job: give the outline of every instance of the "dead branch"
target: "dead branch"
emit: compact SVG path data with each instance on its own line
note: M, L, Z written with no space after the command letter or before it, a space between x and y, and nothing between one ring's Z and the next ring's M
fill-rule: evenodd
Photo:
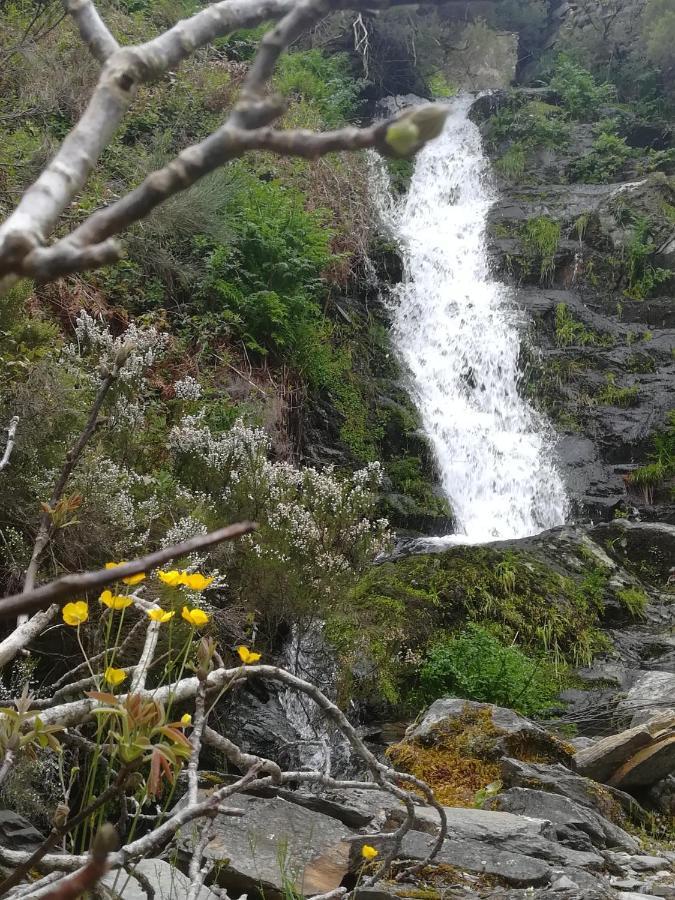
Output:
M180 543L125 563L112 569L105 569L76 574L70 574L25 593L12 595L0 600L0 618L12 617L18 614L42 609L54 603L59 603L87 592L96 590L130 575L151 571L169 561L244 535L257 529L257 523L243 522L227 526L205 535L198 535ZM0 665L7 661L0 658Z
M2 459L0 459L0 471L4 470L7 466L9 462L11 454L14 448L16 433L19 421L19 416L13 416L7 429L7 439Z

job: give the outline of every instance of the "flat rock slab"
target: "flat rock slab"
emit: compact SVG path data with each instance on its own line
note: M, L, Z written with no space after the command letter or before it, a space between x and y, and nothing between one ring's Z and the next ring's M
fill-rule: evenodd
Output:
M643 787L655 784L660 781L675 770L675 730L669 734L657 739L649 746L644 748L636 753L609 778L609 783L618 787L627 788Z
M525 854L499 849L487 843L471 842L454 838L444 842L444 846L434 860L436 864L450 865L464 872L497 876L510 885L524 887L549 884L553 871L547 863ZM432 840L429 836L416 832L411 832L404 838L402 846L402 856L415 860L424 859L431 848Z
M637 821L646 821L647 814L632 796L616 788L606 785L601 786L592 779L574 773L561 764L548 764L528 763L509 758L501 760L502 780L506 786L540 789L566 797L578 804L594 810L606 818L616 818L622 811Z
M654 737L645 725L638 726L600 740L591 747L577 752L574 758L577 771L582 775L599 782L608 781L617 769L633 756L638 751L652 743Z
M632 687L625 698L619 705L619 710L623 713L632 715L631 725L635 726L645 723L660 715L670 713L675 717L675 675L667 672L650 671L642 674Z
M190 879L180 871L164 860L150 858L141 860L135 865L134 869L147 879L154 890L156 900L184 900L190 887ZM148 895L138 879L123 870L117 870L109 873L102 879L102 883L126 900L147 900ZM217 896L209 888L202 886L196 896L196 900L217 900Z
M246 809L242 818L220 816L215 819L215 835L205 848L207 858L223 863L223 869L218 881L233 891L262 891L266 897L282 895L285 888L292 885L297 892L308 895L330 891L338 887L349 869L352 832L338 820L279 798L271 799L237 796L235 806Z
M638 852L639 844L637 840L596 812L563 796L547 792L520 787L515 787L508 790L489 800L489 808L503 810L521 816L531 816L538 820L547 819L554 824L557 839L569 846L590 849L594 846L603 849L609 847L617 847L632 853Z

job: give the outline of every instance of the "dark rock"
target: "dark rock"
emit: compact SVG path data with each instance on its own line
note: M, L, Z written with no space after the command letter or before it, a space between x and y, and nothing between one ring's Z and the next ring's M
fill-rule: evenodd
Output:
M309 895L336 889L349 870L352 832L336 819L283 800L238 796L234 805L246 809L243 818L219 816L214 820L214 835L205 849L205 856L218 864L218 882L231 893L246 891L264 891L265 896L281 898L290 882L298 892Z
M594 811L563 796L538 790L516 787L508 790L486 801L487 808L500 810L520 815L549 820L554 824L557 838L562 843L579 849L590 850L594 847L602 848L617 847L635 853L639 848L639 843L622 829ZM578 841L580 836L586 837L586 841Z
M19 851L32 851L36 849L44 842L45 838L29 821L19 814L9 810L0 810L0 843L10 849Z
M621 821L626 816L635 821L646 821L647 815L634 798L626 793L608 785L600 785L596 781L573 772L561 764L528 763L510 758L501 760L502 778L505 786L534 788L567 797L576 804L593 810L606 819L614 822Z

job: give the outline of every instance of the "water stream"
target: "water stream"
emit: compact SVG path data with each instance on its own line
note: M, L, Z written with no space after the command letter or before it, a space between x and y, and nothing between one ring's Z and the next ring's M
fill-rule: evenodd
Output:
M486 245L486 214L497 197L477 126L468 117L472 97L455 99L443 133L418 155L408 194L398 202L375 187L384 219L400 244L404 260L404 282L393 292L393 340L409 371L423 426L433 446L442 485L458 521L458 533L450 538L453 542L474 543L528 536L565 522L566 498L562 480L555 467L553 433L547 422L531 407L520 391L519 353L524 320L515 303L513 292L491 274Z

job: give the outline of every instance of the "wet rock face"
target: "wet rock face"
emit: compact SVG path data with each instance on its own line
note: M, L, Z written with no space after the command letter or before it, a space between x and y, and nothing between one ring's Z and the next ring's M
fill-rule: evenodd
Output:
M672 221L666 212L675 205L675 188L666 173L640 174L638 159L631 155L623 167L595 179L612 183L579 183L575 166L592 155L596 135L591 124L566 122L566 140L551 148L526 153L523 172L507 177L502 162L513 142L502 134L496 140L490 126L496 113L541 108L552 110L551 122L560 101L550 89L498 92L476 102L472 114L485 135L487 148L495 157L499 196L489 215L488 237L495 268L514 288L516 304L527 313L529 325L523 348L528 395L551 419L559 435L558 454L576 516L596 520L634 513L651 520L675 521L672 472L647 489L632 480L636 469L653 461L656 434L668 428L669 415L675 407L675 308L671 300L675 274L675 257ZM639 156L639 148L672 143L670 131L641 128L637 121L625 121L622 135Z

